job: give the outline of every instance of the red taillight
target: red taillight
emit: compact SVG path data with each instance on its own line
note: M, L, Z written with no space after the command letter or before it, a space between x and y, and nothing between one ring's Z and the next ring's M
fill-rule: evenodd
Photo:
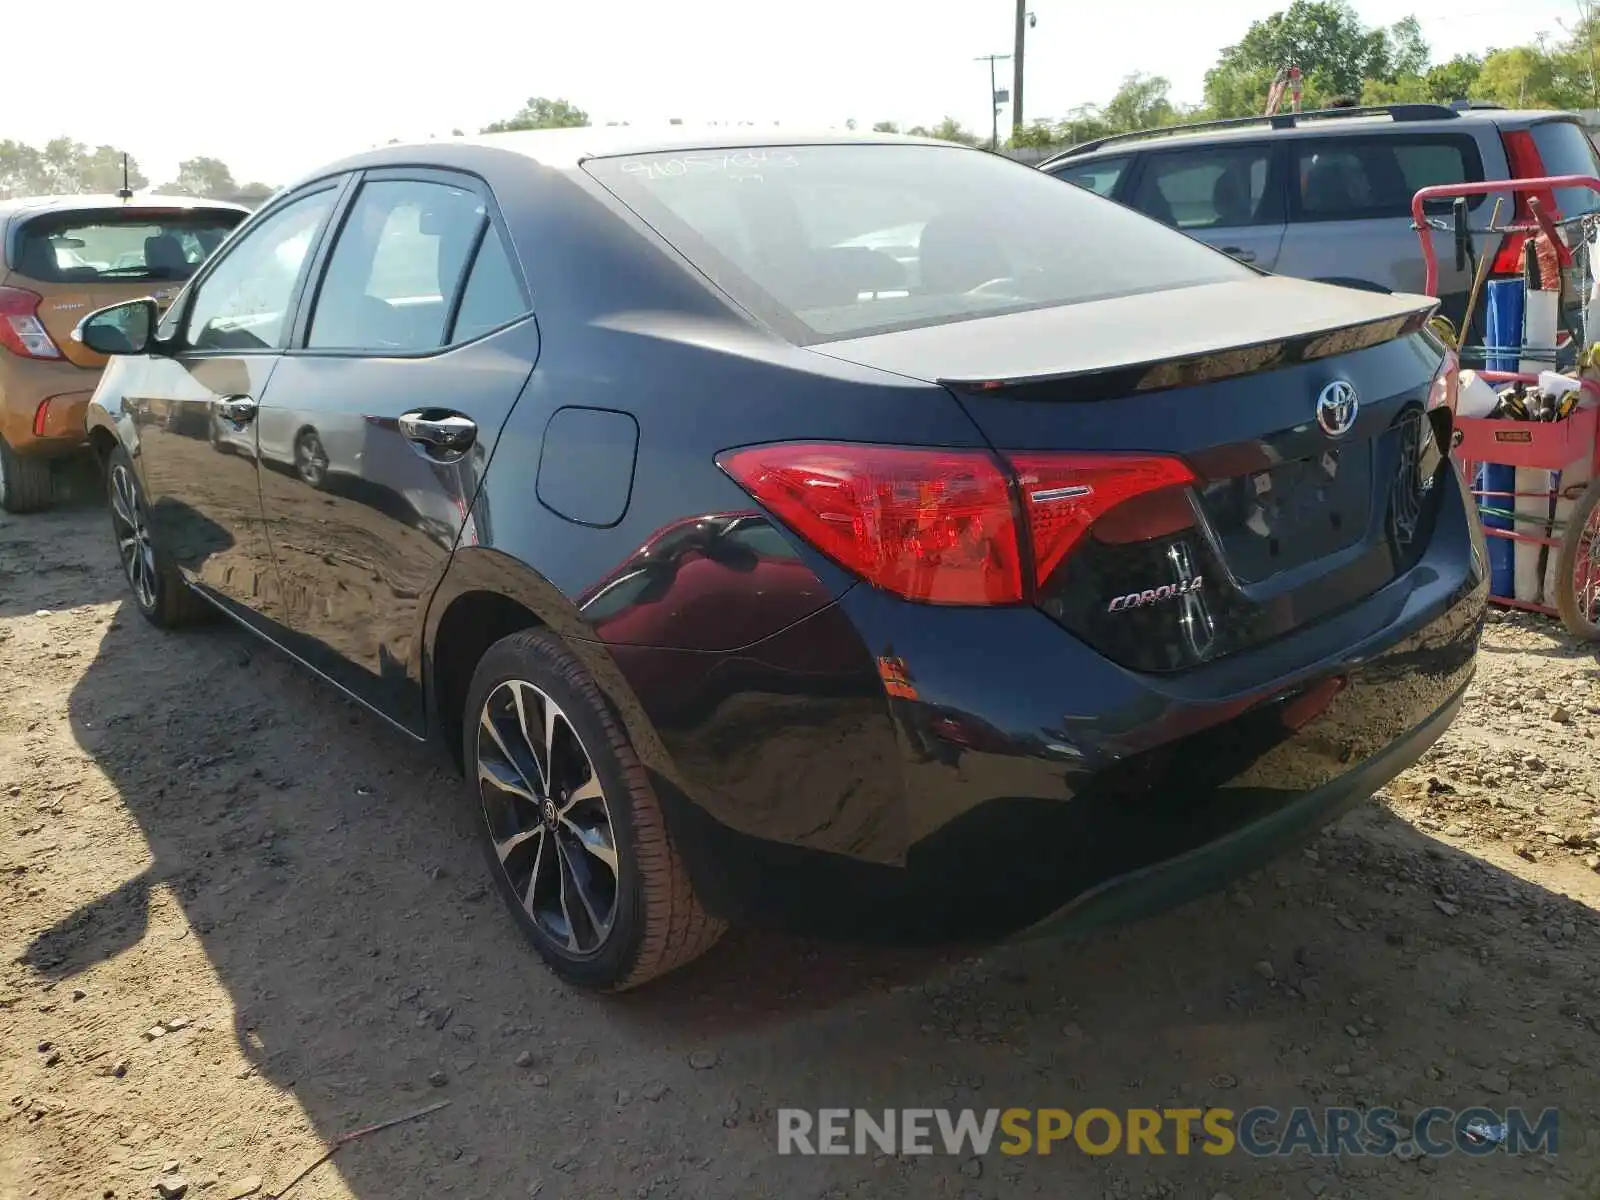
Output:
M1510 177L1514 179L1536 179L1547 175L1544 163L1531 131L1521 130L1501 134L1507 157ZM1525 232L1512 232L1504 236L1491 266L1491 273L1498 275L1522 274L1524 247L1529 234ZM1538 191L1514 193L1513 225L1531 225L1535 219L1528 203L1530 198L1537 198L1546 214L1557 220L1557 211L1553 191L1543 189Z
M49 417L50 399L46 399L38 405L33 422L33 433L35 437L44 438L46 425Z
M944 604L1008 604L1022 600L1022 575L1009 478L987 451L858 445L778 444L739 450L718 457L719 466L786 525L834 561L878 586L911 599Z
M1055 569L1092 524L1129 499L1192 482L1194 473L1177 459L1146 455L1018 453L1005 462L986 451L842 444L791 443L749 448L720 455L717 463L772 514L831 559L875 585L909 599L941 604L996 605L1020 602ZM1025 510L1026 540L1019 533L1016 504ZM1032 558L1032 578L1025 581L1024 562Z
M61 357L61 353L38 318L37 307L42 299L38 294L24 289L0 286L0 345L20 356L38 359L55 359Z
M1041 586L1091 526L1108 517L1107 541L1129 542L1170 533L1193 522L1187 500L1179 490L1195 480L1194 472L1179 459L1163 456L1127 454L1011 454L1010 461L1016 471L1034 553L1036 582ZM1115 509L1137 498L1148 498L1135 513L1111 515Z

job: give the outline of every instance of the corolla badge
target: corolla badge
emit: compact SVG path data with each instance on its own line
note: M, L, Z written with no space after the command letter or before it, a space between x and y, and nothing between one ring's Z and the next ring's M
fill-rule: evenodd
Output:
M1325 434L1334 439L1348 434L1355 424L1359 408L1359 399L1354 386L1347 381L1336 380L1323 388L1317 399L1315 412L1318 424Z

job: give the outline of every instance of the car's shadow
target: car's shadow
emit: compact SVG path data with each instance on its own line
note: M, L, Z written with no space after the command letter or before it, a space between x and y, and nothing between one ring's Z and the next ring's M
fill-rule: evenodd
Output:
M624 998L593 998L562 988L531 954L489 891L459 781L430 748L408 744L273 653L228 627L164 637L124 607L119 634L108 637L70 696L71 733L114 784L148 854L148 864L30 940L23 961L61 982L158 938L192 938L232 1002L233 1038L256 1072L291 1096L322 1139L448 1097L453 1105L416 1124L346 1148L335 1162L344 1187L361 1200L461 1196L1003 1196L1020 1187L1047 1195L1302 1195L1307 1163L1056 1156L991 1160L963 1174L960 1160L777 1159L772 1110L788 1106L1182 1106L1320 1103L1566 1106L1570 1146L1592 1100L1600 1005L1589 974L1597 942L1592 912L1428 839L1374 806L1242 888L1133 928L1075 943L1028 943L975 955L862 951L739 932L684 972ZM1557 1194L1504 1159L1421 1167L1385 1159L1342 1165L1342 1196L1473 1179L1484 1195ZM303 1162L241 1162L280 1188ZM257 1124L224 1145L267 1148ZM207 1079L204 1055L193 1058L196 1086L234 1086ZM117 576L99 567L87 580L102 595ZM159 996L182 1005L182 979Z
M96 571L67 545L69 537L97 512L105 513L104 490L93 462L73 459L57 465L55 503L41 512L14 515L0 512L0 542L7 551L0 565L0 620L45 609L100 603L120 598L126 589L119 574ZM107 515L106 544L110 546L109 519Z

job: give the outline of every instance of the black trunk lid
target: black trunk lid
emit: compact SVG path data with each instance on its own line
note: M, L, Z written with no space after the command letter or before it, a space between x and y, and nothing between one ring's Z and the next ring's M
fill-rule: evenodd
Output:
M1420 328L1433 303L1425 297L1373 295L1283 279L1262 279L1022 314L838 343L823 349L837 356L944 382L999 451L1143 451L1181 456L1199 476L1184 498L1194 519L1187 528L1139 540L1087 535L1043 584L1036 601L1049 615L1115 661L1144 672L1179 670L1270 641L1372 595L1414 564L1429 540L1442 459L1424 412L1443 353Z

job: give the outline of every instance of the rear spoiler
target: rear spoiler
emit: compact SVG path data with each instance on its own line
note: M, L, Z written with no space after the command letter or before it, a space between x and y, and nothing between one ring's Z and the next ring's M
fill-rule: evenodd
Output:
M972 396L1074 402L1105 400L1207 384L1355 352L1425 331L1439 301L1430 298L1427 304L1412 311L1339 327L1262 342L1096 370L1005 378L940 378L938 382L954 391Z

